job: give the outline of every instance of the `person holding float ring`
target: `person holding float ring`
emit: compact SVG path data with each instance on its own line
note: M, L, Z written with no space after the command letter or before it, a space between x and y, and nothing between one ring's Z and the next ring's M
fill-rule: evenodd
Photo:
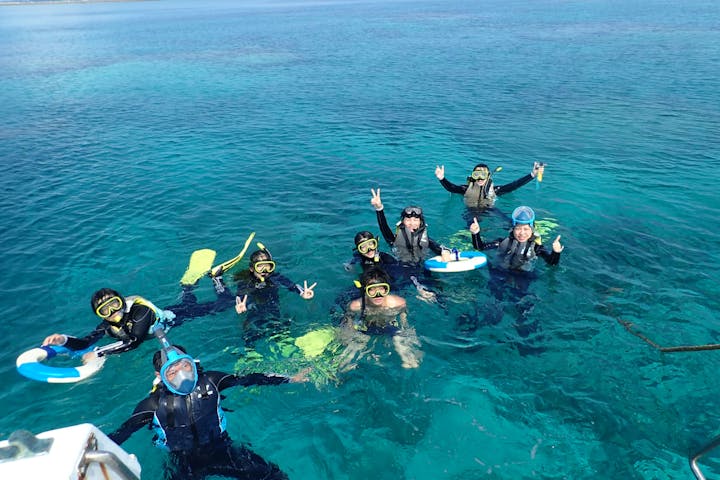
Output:
M444 188L451 193L458 193L463 195L465 204L468 208L477 209L485 209L493 207L497 197L511 192L530 182L536 177L540 180L544 171L545 163L534 162L533 167L530 173L508 184L499 186L494 185L492 179L492 173L487 165L483 163L477 164L467 178L467 184L463 185L457 185L450 182L445 178L445 170L444 165L440 165L436 166L435 173L436 177ZM500 171L499 167L494 171Z
M94 293L91 299L91 306L94 313L103 320L92 332L80 338L64 334L57 333L47 336L41 346L62 346L71 351L80 351L88 349L105 336L109 336L120 341L108 346L89 351L82 356L83 363L93 362L98 357L125 352L137 348L158 326L173 326L172 320L176 317L172 311L160 309L147 299L136 295L124 297L117 291L109 288L102 288Z

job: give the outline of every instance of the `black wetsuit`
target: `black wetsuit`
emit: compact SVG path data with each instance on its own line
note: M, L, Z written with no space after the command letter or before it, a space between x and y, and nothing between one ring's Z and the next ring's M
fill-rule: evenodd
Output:
M398 227L398 233L393 232L388 223L383 210L375 210L379 227L385 241L395 249L400 268L394 267L391 275L397 288L402 288L409 285L411 280L415 287L421 286L426 290L435 294L436 301L442 308L446 308L444 300L433 285L433 280L429 273L424 267L424 260L431 252L439 256L442 251L442 246L427 235L427 228L423 221L422 226L415 232L411 232L401 224Z
M120 326L117 327L104 320L89 334L81 338L67 336L67 341L64 346L72 350L84 350L90 347L106 335L123 342L123 344L103 351L102 355L121 353L137 348L149 335L150 328L156 321L156 315L152 308L140 304L133 304L128 312L124 313Z
M236 295L242 298L247 294L247 312L245 313L244 330L243 336L246 346L250 346L261 338L268 338L279 334L283 335L289 333L290 323L290 318L283 318L280 309L279 294L280 286L299 295L302 291L300 286L285 276L276 272L267 277L264 282L258 280L250 270L244 270L235 275L234 279L237 285Z
M199 480L211 475L250 480L259 479L287 479L287 475L281 471L277 465L268 462L244 445L235 445L225 430L225 416L220 404L221 398L220 392L233 386L274 385L288 382L290 378L275 375L253 374L240 377L219 371L200 371L196 388L188 395L183 396L172 393L162 384L146 398L137 405L131 417L108 437L120 445L143 426L150 425L156 434L154 440L156 445L170 452L170 466L164 477L169 480Z
M522 243L516 241L511 231L508 237L501 238L488 242L484 242L479 234L472 234L472 242L475 249L480 250L498 249L498 261L501 265L488 264L490 276L488 286L491 292L497 300L502 300L506 293L515 305L518 313L518 322L515 328L522 337L526 337L538 331L539 327L536 321L528 322L528 317L534 306L533 296L529 294L529 287L531 283L537 276L534 270L535 259L541 258L549 265L558 265L560 258L560 252L549 251L541 244L536 242L534 235L527 241ZM485 314L485 324L497 324L502 317L502 311L490 311Z

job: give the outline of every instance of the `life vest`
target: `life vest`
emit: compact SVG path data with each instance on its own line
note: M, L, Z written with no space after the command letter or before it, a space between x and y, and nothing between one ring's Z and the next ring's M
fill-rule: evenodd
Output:
M493 206L495 202L496 196L492 181L488 180L485 184L481 186L476 183L478 182L469 182L466 190L464 194L464 202L467 207L476 208L488 208Z
M540 238L533 235L525 242L521 242L517 241L512 234L503 240L498 247L497 254L500 260L500 267L510 270L514 270L531 271L534 267L537 256L535 252L535 245L540 243Z
M224 438L226 429L226 418L223 410L220 406L221 397L218 388L207 375L201 373L196 387L189 395L176 395L163 388L159 393L158 406L155 412L151 426L155 433L154 441L156 446L170 452L189 451L207 445Z
M397 257L400 262L417 264L423 261L429 248L429 240L427 232L427 226L424 225L414 232L409 231L400 221L397 226L395 239L393 245Z

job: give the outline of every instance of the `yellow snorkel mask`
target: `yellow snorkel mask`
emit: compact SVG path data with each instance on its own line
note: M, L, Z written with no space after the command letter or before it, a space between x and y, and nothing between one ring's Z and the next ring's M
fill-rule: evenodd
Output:
M112 296L99 304L95 309L96 315L105 320L112 316L119 311L123 311L125 304L124 298L117 296Z
M359 243L356 247L359 253L364 254L368 253L368 252L373 250L377 250L378 246L378 242L376 238L370 238Z

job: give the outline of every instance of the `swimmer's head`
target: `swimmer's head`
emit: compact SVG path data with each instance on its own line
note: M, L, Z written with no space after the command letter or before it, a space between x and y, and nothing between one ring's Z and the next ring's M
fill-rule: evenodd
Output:
M415 206L406 206L401 213L401 221L404 226L410 230L415 231L421 228L425 225L425 221L423 211L421 207Z
M384 298L390 293L390 276L382 268L373 268L366 271L361 275L359 283L364 295L371 300L373 304L381 305L385 302Z
M273 273L275 269L275 264L270 253L262 243L258 243L257 245L259 249L251 254L249 262L251 272L258 278L263 281Z
M172 392L179 395L188 395L193 391L197 383L198 375L197 367L193 358L187 354L184 348L177 346L168 345L154 354L153 359L153 365L157 374L168 389Z
M374 237L372 233L368 231L361 231L356 234L354 239L355 247L361 255L366 257L371 258L376 254L378 246L378 242L376 237Z
M535 216L534 212L530 207L524 206L520 206L515 209L512 214L513 228L512 233L516 240L520 242L524 242L530 239L534 233L534 226Z
M490 176L489 166L483 163L481 163L476 165L471 173L466 179L470 182L477 182L481 184L488 180Z
M111 323L119 323L122 319L126 305L124 299L120 293L110 288L104 288L95 292L91 298L91 307L94 313L102 319Z

